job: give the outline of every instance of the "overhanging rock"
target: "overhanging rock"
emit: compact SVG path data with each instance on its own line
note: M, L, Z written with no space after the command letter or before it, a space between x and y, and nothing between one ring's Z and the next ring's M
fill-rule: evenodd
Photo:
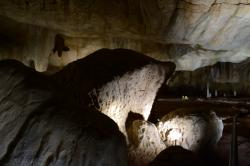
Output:
M71 98L74 100L78 100L78 104L83 105L92 105L115 121L118 125L121 131L126 135L125 122L130 111L141 114L146 121L149 115L158 90L164 82L167 79L171 76L175 69L175 64L171 62L161 62L134 51L125 49L116 49L112 50L106 49L101 49L88 56L87 57L71 63L59 72L52 76L55 81L61 86L71 93Z

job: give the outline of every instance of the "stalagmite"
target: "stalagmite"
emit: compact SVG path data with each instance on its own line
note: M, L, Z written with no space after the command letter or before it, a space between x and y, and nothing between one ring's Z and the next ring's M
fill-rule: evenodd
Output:
M207 98L211 98L211 95L209 87L209 83L207 83L206 86L206 96Z

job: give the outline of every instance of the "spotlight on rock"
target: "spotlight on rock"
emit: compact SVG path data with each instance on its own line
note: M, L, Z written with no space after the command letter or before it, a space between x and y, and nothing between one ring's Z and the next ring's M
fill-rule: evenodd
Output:
M171 129L173 130L169 131L168 138L170 141L174 141L174 145L176 145L176 142L180 140L182 136L181 132L179 131L181 130L175 129Z
M194 152L202 151L206 149L210 149L212 150L220 139L222 135L223 129L223 125L222 121L215 113L211 111L201 110L180 109L169 113L162 118L158 123L157 127L162 139L167 147L177 145Z

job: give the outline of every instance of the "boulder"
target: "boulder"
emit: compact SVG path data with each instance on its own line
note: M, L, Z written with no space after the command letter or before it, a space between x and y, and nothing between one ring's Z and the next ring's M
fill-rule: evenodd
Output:
M158 124L157 127L160 133L162 139L167 146L173 146L178 145L184 148L192 151L197 152L210 149L212 150L220 139L222 135L223 129L223 124L221 119L213 112L205 112L201 110L197 110L179 109L168 114L163 117Z
M160 152L166 148L165 144L164 143L161 139L158 131L155 125L152 123L146 121L140 120L134 120L128 130L128 134L130 142L131 143L129 147L129 157L130 165L141 166L145 166L149 164Z
M175 69L175 64L171 62L161 62L137 52L125 49L116 49L112 50L108 49L101 49L88 56L87 57L71 63L63 69L51 77L56 81L56 82L70 94L72 99L79 102L75 103L81 106L88 105L96 108L101 112L113 119L118 125L120 130L126 135L125 123L129 112L134 112L140 114L147 120L150 114L150 112L158 90L169 77L171 76Z

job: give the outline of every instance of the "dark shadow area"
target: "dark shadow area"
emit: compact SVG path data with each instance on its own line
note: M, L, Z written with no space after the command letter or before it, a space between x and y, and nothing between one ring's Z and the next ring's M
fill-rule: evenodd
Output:
M65 43L63 36L59 34L58 33L55 37L53 52L54 53L58 52L57 53L59 57L61 57L64 51L68 51L70 50L69 47L66 46Z

